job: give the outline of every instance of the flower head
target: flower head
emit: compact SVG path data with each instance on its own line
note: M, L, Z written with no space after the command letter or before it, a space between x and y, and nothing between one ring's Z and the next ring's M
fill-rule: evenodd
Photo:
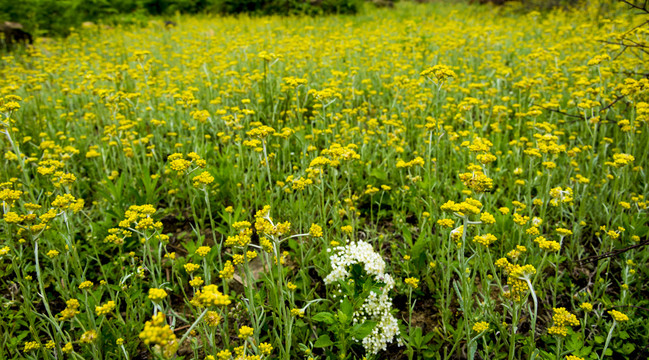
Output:
M608 313L612 316L615 321L620 322L624 322L629 320L629 317L625 314L619 311L615 310L608 311Z

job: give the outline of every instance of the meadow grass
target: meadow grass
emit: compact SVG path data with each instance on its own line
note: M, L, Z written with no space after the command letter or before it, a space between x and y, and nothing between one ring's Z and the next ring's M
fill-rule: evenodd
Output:
M269 358L594 359L640 359L649 356L649 278L647 242L649 85L645 54L613 44L622 34L646 44L646 27L626 33L644 19L617 8L604 15L597 4L570 12L527 13L461 4L399 4L395 10L367 10L358 16L304 17L179 17L177 27L168 28L154 19L145 28L85 28L62 40L41 40L25 53L4 54L0 61L0 144L2 148L0 245L1 357L35 359L265 359Z

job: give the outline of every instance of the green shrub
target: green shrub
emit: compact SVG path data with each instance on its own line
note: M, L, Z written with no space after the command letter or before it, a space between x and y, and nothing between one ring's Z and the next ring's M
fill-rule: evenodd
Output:
M349 14L358 13L363 0L174 0L23 0L19 1L11 0L0 0L0 21L11 21L21 23L27 31L36 35L55 36L65 36L69 34L71 28L78 28L83 22L88 21L103 23L117 23L130 22L148 15L163 16L168 16L178 13L191 14L205 12L217 12L225 14L235 14L246 13L254 15L319 15L336 13Z
M354 14L358 12L362 4L362 0L293 0L213 0L212 9L224 14L234 14L247 13L255 15L306 15L341 14Z

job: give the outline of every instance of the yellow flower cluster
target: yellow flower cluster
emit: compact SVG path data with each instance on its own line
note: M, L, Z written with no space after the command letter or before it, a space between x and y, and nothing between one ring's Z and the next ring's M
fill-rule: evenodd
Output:
M620 322L624 322L629 320L629 317L625 314L617 310L612 310L607 312L612 316L615 321Z
M231 236L226 237L225 246L229 247L233 246L244 247L250 243L253 231L251 228L246 228L239 230L238 234ZM251 224L246 222L249 226Z
M476 322L473 326L472 328L474 332L481 333L487 331L489 328L490 323L483 321L479 322Z
M580 304L580 308L586 312L591 312L593 310L593 306L592 304L588 302L585 302Z
M468 173L463 173L459 174L459 177L467 187L478 193L486 192L493 188L493 180L485 175L483 172L479 171L478 172Z
M147 345L152 346L159 346L167 357L175 352L178 346L174 332L171 329L165 322L165 315L161 312L159 312L155 315L153 315L151 321L146 321L143 331L139 334L139 338Z
M168 156L167 159L170 169L174 171L179 175L183 174L189 171L192 164L194 164L199 168L204 168L207 164L207 162L194 152L192 152L187 155L187 160L184 155L180 153L175 153Z
M245 133L249 136L254 137L259 139L263 139L272 134L275 133L275 129L269 126L268 126L260 124L255 128Z
M412 160L407 162L401 159L398 160L396 164L397 169L398 168L410 168L418 166L422 167L426 164L425 163L424 159L421 157L416 157L416 158Z
M202 173L196 176L192 179L194 188L195 187L203 187L210 184L214 181L214 177L207 171L203 171Z
M223 306L228 306L231 302L229 296L222 294L218 289L217 285L210 284L203 287L202 291L198 290L195 294L193 298L190 302L193 305L198 307Z
M410 287L414 289L417 289L419 285L419 279L413 277L409 277L404 280L404 283Z
M190 274L200 268L200 265L192 263L188 263L183 266L186 272Z
M565 337L569 326L578 326L580 323L574 314L569 313L565 308L561 307L562 308L554 308L553 322L553 326L548 329L548 334L555 335Z
M467 147L471 152L476 153L484 153L488 152L493 145L493 144L489 139L478 137L477 137L470 142L463 142L462 145L463 147Z
M473 238L473 242L480 244L486 247L487 247L497 240L497 238L493 235L489 233L488 234L482 235L477 235Z
M630 164L635 160L635 157L629 154L614 154L613 157L613 162L605 162L605 165L612 166L617 167L615 168L620 168Z
M309 178L305 178L301 176L296 179L294 175L290 175L286 178L286 182L277 181L277 186L284 187L288 182L290 185L290 187L287 187L283 190L287 193L292 193L294 189L300 192L305 190L308 186L314 184L313 179Z
M313 237L322 237L323 235L323 231L322 227L317 224L313 223L310 228L309 230L309 234Z
M329 148L322 150L321 155L326 156L330 159L328 165L335 167L339 166L342 161L351 161L360 159L360 155L354 150L358 148L358 146L354 144L349 144L345 146L337 143L332 143Z
M553 198L550 201L550 205L557 206L561 203L566 203L571 204L573 200L573 192L572 188L568 187L564 189L561 187L555 187L550 190L550 196Z
M546 238L542 236L537 237L533 240L538 244L541 249L550 252L556 252L560 251L561 247L560 243L550 240L546 240Z
M529 216L523 216L517 213L516 212L513 216L513 221L517 224L521 226L525 225L530 220Z
M521 254L527 251L527 249L526 247L521 245L517 245L515 249L512 250L507 253L507 257L508 257L515 261L516 260L520 257Z
M462 245L461 241L464 234L464 225L462 225L452 230L450 234L451 239L457 243L458 247Z
M250 327L243 325L245 326L240 327L238 334L239 338L244 339L245 339L252 336L254 333L254 329Z
M457 76L455 72L449 67L445 65L437 64L422 71L419 75L430 78L434 77L438 81L443 81L450 77L456 78Z
M483 212L480 216L480 221L485 224L489 224L490 225L495 223L496 221L495 217L489 213L487 212Z
M118 228L112 228L108 230L108 235L104 238L104 242L108 242L117 245L121 245L124 243L125 239L131 236L132 232L131 231Z
M224 265L224 267L219 273L219 277L226 280L234 278L233 277L235 269L231 261L228 260Z
M220 360L227 360L231 358L232 354L229 350L225 349L226 350L222 350L218 353L217 354L217 358Z
M509 291L505 293L505 296L510 297L511 299L516 301L521 300L522 297L529 289L526 279L537 272L534 266L528 264L523 266L516 264L512 264L505 258L500 258L495 263L496 267L503 268L507 276L507 283L509 287Z
M9 208L14 205L15 201L17 201L23 193L23 192L19 190L5 189L1 189L0 192L0 201L2 201L2 206L5 207L9 207Z
M9 113L13 112L17 110L21 107L19 103L23 99L19 96L10 94L3 97L0 97L0 113Z
M219 325L222 319L220 315L217 312L213 311L208 311L205 316L205 321L209 327L215 327Z
M11 249L7 246L3 246L5 247L0 248L0 256L2 256L7 255L10 251Z
M38 162L37 172L40 174L45 176L52 175L59 169L60 169L64 167L64 163L58 160L50 159L42 161Z
M455 226L455 221L454 221L451 219L440 219L436 222L438 226L444 227L451 228Z
M89 281L84 281L79 285L79 289L81 289L82 290L91 288L93 286L93 282Z
M106 315L110 313L115 309L116 305L117 304L113 301L109 301L103 305L95 307L95 312L97 316Z
M83 343L89 344L93 342L98 338L98 334L97 331L93 330L89 330L85 332L81 335L80 341Z
M17 214L18 213L12 212L6 212L3 217L4 221L10 224L13 223L20 223L24 221L25 217Z
M584 360L586 359L577 356L571 355L567 355L565 360Z
M260 352L264 355L269 355L271 354L273 349L272 345L266 342L264 342L260 344L259 347Z
M119 226L123 228L129 228L133 224L135 224L135 230L161 230L163 226L161 222L155 222L151 216L157 211L153 205L146 204L144 205L132 205L125 211L124 220L120 221Z
M52 203L52 206L61 210L72 210L75 214L83 208L85 203L83 199L77 199L73 196L69 194L65 194L63 195L58 195Z
M197 256L203 257L207 256L211 249L209 246L200 246L195 252Z
M255 215L255 229L258 234L265 234L266 236L273 237L285 235L289 233L291 228L291 222L286 222L273 224L272 219L269 215L270 210L270 206L266 205L263 209L258 211Z
M467 198L466 200L460 203L456 203L451 200L448 201L440 207L441 210L447 212L452 212L461 217L472 214L476 214L480 213L483 204L479 201L471 198Z
M198 287L202 285L204 282L202 278L203 277L198 276L189 281L190 286L194 287Z
M164 289L156 288L150 288L148 292L148 298L154 302L159 302L165 298L167 297L167 293Z
M40 348L40 344L38 342L34 341L29 341L31 342L26 342L24 345L23 352L27 352L39 349Z

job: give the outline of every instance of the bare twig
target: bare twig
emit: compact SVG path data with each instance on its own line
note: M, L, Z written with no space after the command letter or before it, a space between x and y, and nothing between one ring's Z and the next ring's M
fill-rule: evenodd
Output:
M626 4L630 6L631 8L639 10L649 14L649 9L647 6L647 1L644 2L643 6L640 6L636 4L633 2L626 0L620 0L621 2Z
M570 114L557 109L547 108L548 107L539 106L542 108L546 110L560 114L566 116L577 118L582 120L586 120L585 116Z
M607 105L598 111L600 112L600 113L605 111L612 107L612 106L616 104L616 103L624 98L624 95L620 95L622 96L616 96L616 99L611 102Z
M188 324L183 326L182 326L174 329L173 331L175 332L183 330L188 328L192 325Z
M649 73L638 73L630 71L621 71L615 73L620 73L629 76L638 76L645 77L649 78Z
M649 24L649 20L646 20L641 23L626 31L618 41L609 41L603 40L602 43L617 45L621 47L621 49L619 53L612 58L617 60L625 51L630 49L634 56L641 58L643 58L640 54L633 51L634 49L645 54L649 54L649 45L637 42L627 37L636 30ZM649 1L645 0L641 5L638 1L619 0L618 1L627 5L632 9L639 10L641 11L641 15L649 14Z
M614 306L611 308L625 308L630 307L640 309L649 312L649 309L647 308L642 307L633 305L620 305L618 306Z
M549 108L541 106L543 109L560 114L566 116L567 116L581 120L587 120L586 116L572 114L556 109ZM624 94L620 96L616 96L616 98L608 104L600 109L599 112L601 113L609 109L618 102L624 98Z
M622 249L619 249L606 253L585 258L577 261L581 265L588 264L586 263L596 262L603 259L616 256L631 250L634 249L649 245L649 239L646 238L645 240L635 245L630 246Z

